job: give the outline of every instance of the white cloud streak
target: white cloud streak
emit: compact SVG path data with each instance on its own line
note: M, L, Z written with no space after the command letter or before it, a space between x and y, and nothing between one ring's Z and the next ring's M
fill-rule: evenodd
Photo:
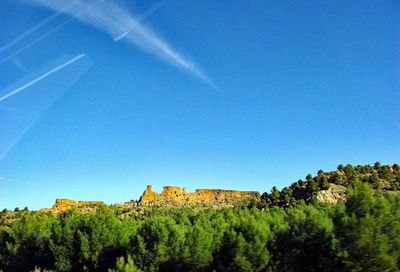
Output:
M122 39L130 33L127 31L123 33L122 34L117 36L113 38L114 41L118 41Z
M31 81L16 89L1 97L0 98L0 102L1 102L14 95L24 90L34 84L40 81L54 73L68 66L82 58L86 56L85 54L81 54L77 56L76 56L68 61L54 68L42 75Z
M138 22L142 22L143 21L152 14L165 4L165 1L164 1L155 5L148 10L137 18ZM127 31L113 38L114 41L118 41L123 39L123 38L129 34L129 31Z
M37 187L40 185L38 184L33 182L29 182L23 181L17 179L2 177L0 177L0 183L16 184L20 184L27 185L33 187Z
M98 3L89 9L94 0L78 0L68 1L68 6L65 5L65 1L61 0L31 0L31 2L39 4L45 7L56 11L65 13L87 24L95 27L109 34L116 41L122 39L134 45L147 52L152 54L177 67L186 71L204 81L218 91L218 88L203 70L197 65L172 48L169 44L157 36L155 32L141 23L141 18L135 16L119 6L114 1L105 0Z
M52 21L60 15L60 12L58 12L54 14L45 19L32 27L23 33L21 34L16 38L0 48L0 53L6 50L12 46L25 38L34 32L46 25Z
M58 25L54 28L48 31L41 35L37 38L32 41L21 48L20 48L13 53L4 58L0 60L0 64L1 64L5 62L24 51L42 40L56 31L73 20L73 18L71 18Z
M1 53L6 50L13 46L22 40L26 38L38 30L52 22L55 19L60 16L63 12L61 11L57 11L57 12L51 15L45 19L35 25L26 31L21 34L13 40L4 45L5 46L0 47L0 53ZM68 8L68 5L64 6Z
M47 37L57 31L64 26L68 24L76 18L72 17L59 24L55 27L49 30L35 39L30 42L21 48L20 48L13 53L4 58L0 60L0 64L1 64L5 62L24 51ZM38 24L29 30L19 36L16 40L12 41L7 44L10 46L15 43L29 35L33 32L39 29L50 22L55 18L59 16L62 12L63 11L59 11L54 14ZM93 7L102 0L98 0L93 3L89 5L88 4L84 11L80 11L80 13L85 11Z

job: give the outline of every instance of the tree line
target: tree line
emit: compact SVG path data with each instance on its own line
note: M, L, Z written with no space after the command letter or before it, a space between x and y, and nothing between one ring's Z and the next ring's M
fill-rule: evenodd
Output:
M333 184L345 187L352 187L357 182L368 183L373 189L385 192L392 191L398 191L400 188L400 168L398 164L388 165L381 165L380 162L376 162L373 166L369 165L360 165L354 166L350 164L344 166L340 164L335 171L326 172L322 170L318 171L317 175L313 177L310 173L303 179L293 183L289 186L279 190L274 186L270 193L265 192L262 196L263 204L269 206L278 206L283 207L296 206L299 202L311 203L320 191L329 189Z
M59 214L22 210L13 212L7 211L0 212L0 270L5 271L275 271L398 271L400 266L400 197L398 193L378 189L375 185L362 179L351 181L347 175L341 179L348 184L347 199L334 204L300 201L293 205L273 205L265 198L259 201L244 202L232 208L214 209L197 209L193 207L170 209L151 207L122 216L126 211L115 207L105 206L89 213L83 213L75 208ZM384 175L378 173L381 181L386 182ZM363 170L353 167L356 174ZM328 179L334 174L325 174ZM396 167L390 166L391 171Z

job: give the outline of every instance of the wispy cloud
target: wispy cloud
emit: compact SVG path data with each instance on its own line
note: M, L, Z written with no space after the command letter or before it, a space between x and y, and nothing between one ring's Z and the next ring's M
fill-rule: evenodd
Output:
M9 145L4 148L5 149L0 148L0 162L7 154L19 141L23 136L35 123L39 118L41 116L39 116L35 118L15 137Z
M18 58L14 58L12 61L15 66L19 69L24 72L27 72L28 70L22 63Z
M24 46L16 50L11 54L7 56L0 60L0 64L1 64L9 60L15 56L26 50L57 31L61 28L68 24L76 18L72 17L59 24L32 40ZM64 6L64 9L58 11L54 14L39 23L33 27L22 34L14 40L2 47L3 50L7 49L11 46L17 43L21 40L25 38L39 29L48 24L63 13L64 11L70 4ZM86 6L84 10L80 10L78 14L84 12L98 4L101 0L97 0L90 4ZM0 54L2 51L0 49Z
M92 7L88 8L95 1L85 0L76 0L66 6L64 1L56 0L31 0L31 2L39 4L50 9L68 14L81 21L108 33L115 41L123 39L131 44L137 46L143 50L152 54L177 67L186 71L207 83L215 89L219 89L207 74L196 64L171 47L167 42L163 40L153 31L141 23L141 18L133 15L126 10L117 5L114 1L105 0L97 3Z
M41 35L35 39L28 43L24 46L18 49L11 54L4 58L0 60L0 64L1 64L7 61L34 45L50 35L58 30L62 27L71 22L74 18L71 18L65 21L48 31Z
M74 82L80 78L83 73L89 69L91 63L89 58L84 54L73 56L69 55L61 57L46 64L42 64L42 68L33 72L10 86L0 90L0 164L10 151L24 136L36 122L62 95ZM62 76L64 69L68 67L74 68L72 73L65 71L68 75L62 77L62 80L54 80L52 83L52 88L36 89L35 92L29 92L29 88L43 80L44 81L51 77ZM11 98L9 103L8 99Z
M18 36L18 37L4 45L5 46L0 47L0 53L8 49L17 43L30 35L39 29L46 25L52 21L60 15L60 12L56 12L58 13L53 14L37 24L32 27L23 33Z
M127 31L113 38L114 41L118 41L122 39L129 34L129 31Z
M165 4L165 1L164 1L155 5L148 10L137 18L138 22L142 22L143 21L152 14ZM129 31L127 31L113 38L114 41L118 41L122 39L129 34Z
M86 56L85 54L81 54L77 56L56 67L47 72L31 81L16 89L12 91L1 97L0 98L0 102L1 102L10 97L24 90L34 84L40 81L54 73L68 66L82 58Z
M39 186L39 184L32 182L26 181L22 181L18 179L9 178L5 177L0 177L0 183L7 184L20 184L24 186L37 187Z

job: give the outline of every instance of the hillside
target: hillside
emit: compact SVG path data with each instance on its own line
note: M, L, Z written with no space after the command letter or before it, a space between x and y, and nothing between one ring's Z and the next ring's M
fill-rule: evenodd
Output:
M399 189L399 168L397 164L380 166L377 162L374 166L339 166L337 170L330 172L319 171L316 176L307 175L306 180L301 180L280 191L274 188L270 194L264 193L262 197L244 201L230 207L220 207L191 205L175 207L138 205L138 200L109 206L99 202L76 202L63 199L56 202L57 212L18 210L0 212L0 271L241 271L397 271L400 263L400 195L393 192ZM331 201L320 202L329 191L334 196L339 187L342 191ZM63 210L64 204L71 208Z
M220 208L231 207L241 202L248 200L261 200L260 207L271 206L287 207L294 206L301 202L310 203L315 200L322 202L327 202L334 203L345 198L346 194L347 188L352 186L357 182L367 183L375 190L386 192L397 192L400 187L400 170L398 164L388 165L381 165L378 161L372 166L368 165L360 166L362 165L353 166L349 164L345 166L339 165L335 171L326 172L320 169L315 177L308 173L304 180L299 180L279 191L274 185L270 193L265 192L260 196L260 192L250 191L246 192L242 191L213 189L198 189L192 193L188 193L185 188L181 188L174 186L164 186L162 193L153 192L149 184L139 199L123 203L112 204L113 207L136 210L138 206L159 206L167 208L174 208L191 206ZM90 211L106 204L100 201L78 201L66 199L56 199L55 203L52 208L44 208L39 211L46 212L62 212L72 208L76 208L82 211Z
M269 206L276 206L285 207L294 206L301 202L309 203L316 199L325 202L334 202L345 198L347 188L352 187L355 183L360 182L369 184L373 189L384 192L398 191L400 188L400 168L398 164L388 165L382 165L377 161L374 166L366 165L361 165L353 166L349 164L345 166L339 165L335 171L326 172L320 169L315 177L308 173L304 180L299 180L295 182L279 191L276 187L273 187L270 193L265 193L260 197L264 203Z

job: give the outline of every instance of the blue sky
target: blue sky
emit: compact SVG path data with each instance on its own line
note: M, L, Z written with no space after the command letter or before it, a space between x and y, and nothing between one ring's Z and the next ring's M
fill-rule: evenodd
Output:
M185 186L190 191L199 188L215 188L269 191L274 184L281 188L320 169L333 170L338 164L396 163L400 157L400 58L399 1L106 1L77 1L65 7L64 1L48 0L7 1L0 2L0 208L28 207L34 209L51 206L55 198L60 197L82 200L101 200L112 203L138 199L147 184L152 184L155 190L161 191L163 185Z

